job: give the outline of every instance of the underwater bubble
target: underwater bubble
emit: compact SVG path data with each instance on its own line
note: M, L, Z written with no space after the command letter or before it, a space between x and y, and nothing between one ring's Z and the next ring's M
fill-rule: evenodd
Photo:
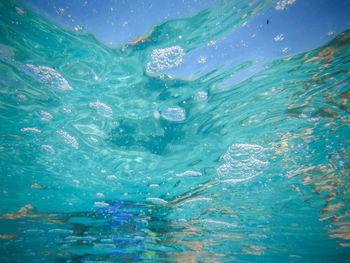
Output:
M160 198L156 198L150 197L145 200L152 202L154 204L163 205L168 203L169 202Z
M80 181L76 179L72 179L73 182L77 184L80 184Z
M41 133L41 131L39 129L35 128L22 128L21 131L24 132L30 132Z
M94 202L94 206L97 207L102 207L100 208L105 207L109 206L109 204L104 202Z
M51 120L53 117L51 114L42 110L40 112L42 122L43 121L47 121L47 122Z
M72 136L66 132L62 130L58 131L55 132L62 137L66 143L71 145L74 148L78 149L78 143L76 139Z
M89 104L89 107L98 111L99 113L107 115L111 115L113 112L111 108L107 105L98 101L94 102L90 102Z
M49 232L47 233L62 234L73 234L73 231L68 229L51 229L47 231Z
M82 236L84 237L78 236L69 236L65 238L65 241L82 241L82 242L86 241L90 242L88 241L92 242L90 241L95 241L97 238L90 236Z
M82 26L78 24L74 27L74 30L78 32L83 30L83 26Z
M205 91L198 91L196 94L196 99L199 101L204 101L208 99L208 93Z
M187 200L186 200L179 205L181 206L194 203L206 201L207 202L209 201L210 202L214 200L212 198L204 197L198 197L200 198L195 198Z
M184 172L179 174L176 174L177 177L188 176L202 176L202 173L197 171L189 170L188 170Z
M20 102L25 100L28 98L26 96L22 94L18 94L17 96L17 100Z
M220 182L231 184L235 184L240 182L247 181L254 178L254 175L252 175L252 176L244 178L236 179L229 179L223 180ZM224 169L222 166L221 169L222 167L221 171L224 171Z
M92 136L91 135L88 139L92 142L97 143L98 141L98 139Z
M203 56L200 56L197 61L198 64L205 64L207 60L207 58Z
M297 0L280 0L282 1L278 1L275 7L276 10L281 11L288 9L289 7L293 5L296 1Z
M162 112L161 116L165 119L169 121L178 122L185 120L185 110L179 107L175 107L173 108L168 108L164 111Z
M66 113L68 114L72 112L71 109L64 107L61 109L61 112Z
M212 40L210 40L207 44L207 46L214 46L216 43L216 41Z
M159 71L164 69L168 69L179 66L184 62L183 58L185 54L184 50L179 46L168 47L170 48L160 49L154 49L151 54L151 61L147 63L146 70L147 73L155 73Z
M283 48L281 52L284 54L285 54L290 50L288 49L290 48L287 47Z
M156 119L160 119L160 113L158 111L154 111L153 114L154 118Z
M203 219L199 222L209 227L217 227L232 228L236 228L239 226L236 224L230 223L222 221L209 219Z
M216 169L219 176L227 182L231 183L235 183L244 181L249 180L260 174L261 174L262 170L266 168L269 163L266 158L266 149L259 145L241 144L232 144L227 150L223 156L225 163L220 166Z
M105 197L103 193L96 193L96 196L100 198L104 198Z
M41 148L45 151L49 153L54 153L55 151L52 146L48 145L42 145Z
M41 229L29 229L22 231L26 234L36 235L42 233L46 232L45 231Z
M284 40L284 38L283 34L278 34L280 35L276 35L274 38L274 41L277 42Z
M73 90L66 79L60 74L55 70L49 67L45 66L35 66L31 64L26 64L21 66L21 69L27 74L33 77L37 80L46 85L50 87L56 88L60 90Z

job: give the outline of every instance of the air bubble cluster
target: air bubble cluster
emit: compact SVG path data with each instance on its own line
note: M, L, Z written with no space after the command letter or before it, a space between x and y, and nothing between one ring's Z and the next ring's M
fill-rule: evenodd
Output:
M66 132L62 130L58 131L57 130L57 134L61 136L64 139L65 143L69 144L70 145L74 148L78 149L78 145L79 147L77 140L72 136Z
M176 107L172 108L168 108L164 111L162 112L161 116L165 119L169 121L176 122L184 121L186 117L185 110L179 107Z
M45 66L35 66L31 64L26 64L21 66L21 69L27 74L33 77L42 83L50 87L52 87L61 90L73 90L66 79L60 74L55 70L49 67Z
M184 61L183 57L184 57L185 53L183 49L179 46L174 46L169 48L161 49L156 49L152 51L151 56L151 61L147 63L146 71L150 74L158 72L165 69L169 69L180 66Z
M247 180L252 178L262 173L262 170L267 167L268 163L266 156L266 149L259 145L241 144L232 144L227 150L223 156L222 156L225 161L226 162L217 168L217 172L220 178L224 179L228 182L238 182Z
M96 110L101 113L107 115L111 115L113 113L112 108L105 104L98 101L94 102L90 102L89 104L89 107Z
M280 0L282 1L278 1L275 7L275 9L279 11L283 11L283 10L287 9L297 1L295 0Z

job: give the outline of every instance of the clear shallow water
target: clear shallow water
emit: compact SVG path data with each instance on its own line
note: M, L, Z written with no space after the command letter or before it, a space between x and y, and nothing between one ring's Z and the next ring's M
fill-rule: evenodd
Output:
M229 77L238 76L256 65L254 61L245 61L232 67L218 65L210 71L192 70L189 78L181 79L175 76L192 51L204 46L215 47L215 40L252 18L272 2L267 1L254 4L238 1L217 5L189 18L168 21L156 27L148 38L133 44L126 44L116 49L107 48L90 35L81 35L61 29L12 1L1 3L0 37L1 115L1 188L0 225L1 261L8 262L203 262L266 261L341 262L349 259L349 127L349 32L345 31L320 48L268 62L254 74L236 84L230 84Z

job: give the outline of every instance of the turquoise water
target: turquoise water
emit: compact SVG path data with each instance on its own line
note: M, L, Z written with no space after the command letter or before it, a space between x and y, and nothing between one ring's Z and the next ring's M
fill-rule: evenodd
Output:
M133 45L127 44L115 49L106 47L89 34L82 35L62 29L13 1L2 1L0 21L0 114L1 118L0 251L0 262L305 262L342 262L350 260L349 153L350 140L349 105L350 101L349 80L350 31L345 31L323 46L306 52L272 60L259 67L250 59L233 66L218 65L206 72L194 68L185 79L175 75L185 64L190 52L205 46L215 48L216 40L253 18L274 1L250 4L244 1L233 1L214 6L191 17L169 21L157 26L148 38ZM250 69L255 69L244 80L231 81L236 75L238 79Z

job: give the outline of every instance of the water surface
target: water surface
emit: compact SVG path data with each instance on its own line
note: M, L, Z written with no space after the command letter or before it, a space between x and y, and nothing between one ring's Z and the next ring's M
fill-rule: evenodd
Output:
M215 5L191 17L167 21L154 27L149 34L131 43L112 49L102 44L91 34L80 34L62 29L14 1L2 1L0 21L0 116L1 120L0 141L1 200L0 211L1 262L245 262L249 261L284 262L339 262L349 260L349 140L349 54L350 32L346 30L327 43L313 50L272 60L258 67L256 61L248 59L234 65L226 63L202 69L206 56L199 57L184 79L177 76L177 70L181 71L194 52L200 48L215 49L217 40L240 27L271 5L283 10L294 1L255 1L232 1Z

